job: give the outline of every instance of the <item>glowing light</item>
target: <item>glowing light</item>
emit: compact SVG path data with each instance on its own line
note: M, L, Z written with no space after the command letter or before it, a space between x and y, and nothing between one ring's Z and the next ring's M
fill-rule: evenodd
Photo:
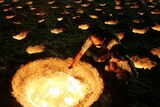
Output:
M99 4L99 6L103 6L102 7L106 5L105 3L103 4Z
M84 84L80 83L80 81L79 81L65 73L61 72L56 72L53 77L48 78L44 77L43 79L37 79L32 82L27 83L27 84L29 88L27 88L27 96L30 100L32 104L37 106L38 107L49 107L53 106L58 107L65 107L65 105L73 105L77 104L79 100L85 97L84 90L85 92L85 88Z
M151 53L158 56L160 59L160 47L156 48L151 49Z
M54 1L49 1L48 4L52 4L56 2Z
M58 9L60 7L56 6L52 6L51 9Z
M131 8L135 9L139 8L139 5L135 4L130 7Z
M160 31L160 24L156 24L150 28L154 29L152 30Z
M82 7L87 7L91 4L88 3L84 3L86 4L81 4Z
M153 10L155 11L151 11L151 14L160 14L160 10L158 9Z
M51 29L51 33L58 34L63 32L65 30L62 28L54 28L56 29Z
M26 2L26 4L31 5L33 4L33 1L30 1Z
M26 48L26 52L29 54L40 53L44 51L45 47L44 45L35 45L33 46L29 46Z
M115 33L115 34L120 40L123 39L125 34L123 33L125 32L118 32L120 33Z
M96 11L101 11L103 9L99 8L95 8Z
M71 97L68 97L64 98L65 103L68 105L72 105L73 103L73 98Z
M12 0L12 2L18 2L20 0Z
M66 5L65 8L72 8L72 6L68 5Z
M142 12L136 12L140 15L144 15L146 13Z
M148 28L140 29L132 28L132 32L134 33L143 34L147 32L148 30Z
M136 19L132 21L135 23L139 23L143 21Z
M136 55L134 56L131 57L131 58L133 61L136 68L146 69L150 69L155 66L156 66L156 62L151 61L149 58L145 57L140 57Z
M89 2L93 2L95 0L88 0Z
M86 30L90 27L89 26L88 24L82 24L78 26L79 29Z
M0 3L3 3L4 1L5 0L0 0Z
M18 6L15 8L20 9L24 6Z
M37 9L34 7L30 7L30 11L31 9L32 11Z
M118 9L116 10L122 9L122 6L115 6L114 9Z
M20 22L13 22L13 24L17 24L18 25L23 23Z
M60 12L60 14L68 14L70 13L66 10L62 10L64 11Z
M88 15L93 19L97 19L98 17L99 16L93 15Z
M118 20L109 20L111 21L106 21L103 23L110 25L114 25L118 24Z
M23 31L18 34L14 36L12 37L17 40L21 40L25 38L28 34L28 32L27 31ZM18 23L16 24L20 24L22 23Z
M39 12L35 14L41 16L45 15L45 12L39 11L41 12Z
M12 6L11 8L3 9L4 12L6 12L13 9Z
M42 19L37 22L41 23L45 21L46 20Z
M85 69L84 66L77 65L78 68L75 69L75 71L73 70L69 73L60 70L66 70L65 67L67 67L70 62L71 64L71 60L63 60L56 58L47 58L49 59L38 60L30 63L24 66L20 66L22 67L17 71L12 80L13 96L16 97L17 101L21 103L23 107L89 107L93 102L97 100L100 94L102 93L103 87L102 79L100 79L98 73L95 68L91 68L90 64L84 63L84 64L89 67ZM92 71L87 71L87 70L91 70ZM90 78L87 77L90 76Z
M74 2L78 4L82 2L82 0L74 0Z
M6 19L10 19L15 17L15 15L10 15L5 17Z
M61 17L57 18L58 21L62 21L63 19L63 17Z
M79 16L73 16L72 19L75 19L81 17Z
M76 10L77 13L84 13L86 11L84 10L79 8L79 9Z

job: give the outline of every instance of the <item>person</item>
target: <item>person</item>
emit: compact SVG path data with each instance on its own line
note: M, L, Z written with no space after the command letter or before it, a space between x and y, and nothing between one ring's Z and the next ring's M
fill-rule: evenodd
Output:
M104 62L109 56L108 51L109 53L108 49L109 51L113 45L118 44L120 43L119 39L114 35L106 31L100 27L96 27L91 29L90 35L86 40L84 44L82 46L80 50L77 54L73 60L72 64L71 65L70 67L69 65L69 69L70 69L76 66L76 65L81 58L84 54L85 52L87 56L91 56L95 62ZM107 35L107 37L104 36ZM89 50L90 48L91 50L91 51Z
M113 46L110 50L111 59L109 61L109 65L106 65L105 67L105 71L111 72L115 74L115 77L119 80L121 80L125 82L126 80L126 82L130 80L132 80L138 76L138 74L134 65L134 64L131 60L129 56L128 56L126 51L127 51L125 47L120 44L117 44Z

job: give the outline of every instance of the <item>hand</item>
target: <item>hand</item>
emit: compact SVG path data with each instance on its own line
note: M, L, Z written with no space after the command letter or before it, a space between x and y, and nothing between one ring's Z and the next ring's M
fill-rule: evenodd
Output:
M122 69L118 68L116 68L115 72L118 73L122 72Z
M72 66L72 65L67 68L71 69L74 68Z
M73 70L72 64L71 66L67 67L67 70L66 70L68 74L71 74Z
M102 57L98 59L98 62L103 62L107 59L103 56L100 56Z

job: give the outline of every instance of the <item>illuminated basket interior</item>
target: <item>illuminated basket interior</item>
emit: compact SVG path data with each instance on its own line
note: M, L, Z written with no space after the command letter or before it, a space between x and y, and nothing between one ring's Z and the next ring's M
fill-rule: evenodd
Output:
M72 60L71 58L64 60L57 58L50 58L46 59L43 59L34 61L20 67L17 71L12 80L12 86L13 90L12 93L13 95L20 104L25 107L88 107L93 104L93 102L97 100L101 94L103 90L103 82L99 75L98 71L93 67L89 64L85 62L79 62L77 66L73 69L68 71L67 67L71 64Z

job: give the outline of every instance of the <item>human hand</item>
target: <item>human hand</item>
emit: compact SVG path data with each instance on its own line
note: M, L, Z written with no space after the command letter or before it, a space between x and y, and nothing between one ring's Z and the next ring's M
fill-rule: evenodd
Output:
M74 68L72 66L72 65L67 68L71 69Z
M118 68L117 69L116 67L115 72L118 73L122 72L122 69Z
M70 75L73 74L74 70L74 67L72 65L68 67L67 66L66 73Z
M98 62L103 62L107 59L103 56L101 56L98 60Z

